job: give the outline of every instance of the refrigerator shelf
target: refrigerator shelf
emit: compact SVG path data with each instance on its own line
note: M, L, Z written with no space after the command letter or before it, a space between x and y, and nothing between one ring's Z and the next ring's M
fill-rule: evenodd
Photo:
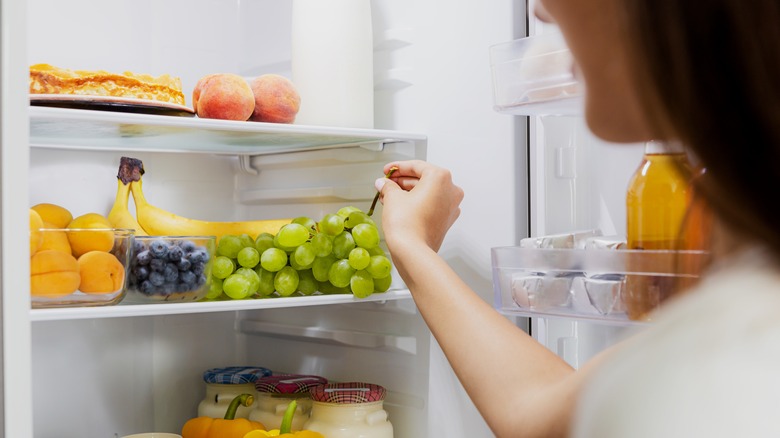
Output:
M629 318L629 314L638 315L639 304L632 304L627 289L658 291L648 302L643 302L641 314L660 306L664 298L673 294L676 289L693 285L708 262L709 254L703 251L620 250L616 249L565 249L510 247L500 247L491 249L495 308L503 314L532 317L558 317L571 319L597 321L610 324L627 325L647 321L643 318Z
M355 298L350 294L301 296L213 302L197 302L154 304L120 304L112 306L35 309L30 309L30 321L49 321L111 318L187 314L268 309L340 304L353 304L411 299L411 295L408 289L398 289L372 295L362 299Z
M29 110L30 120L30 147L85 150L203 153L227 155L251 156L310 150L350 147L361 147L371 150L382 150L386 144L403 142L424 146L427 138L423 135L384 130L347 128L207 119L75 109L31 106Z

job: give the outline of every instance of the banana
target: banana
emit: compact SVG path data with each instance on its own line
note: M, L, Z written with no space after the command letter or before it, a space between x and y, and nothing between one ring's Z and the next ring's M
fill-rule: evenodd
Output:
M117 178L118 186L115 201L107 217L112 227L124 229L135 229L135 236L147 236L148 234L132 215L128 209L128 205L130 193L130 185L123 183L121 179Z
M156 207L148 203L142 191L142 181L140 178L129 183L136 207L137 221L145 231L151 235L215 235L218 241L223 235L236 235L247 234L254 239L261 233L265 232L276 234L282 226L290 223L292 219L277 219L229 222L205 221L183 217Z

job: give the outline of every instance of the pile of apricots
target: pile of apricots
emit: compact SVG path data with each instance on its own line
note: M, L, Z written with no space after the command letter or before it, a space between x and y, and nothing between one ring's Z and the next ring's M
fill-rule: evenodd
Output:
M248 81L241 76L230 73L219 73L204 76L197 82L193 91L192 100L193 107L198 117L203 118L274 123L293 123L300 107L300 96L292 82L286 77L275 74L263 74Z
M112 227L107 218L97 213L89 213L73 218L71 213L63 207L53 204L43 203L30 207L30 248L31 292L32 296L51 297L60 297L69 295L77 291L89 294L113 293L122 289L125 279L125 267L111 251L114 245L115 237Z

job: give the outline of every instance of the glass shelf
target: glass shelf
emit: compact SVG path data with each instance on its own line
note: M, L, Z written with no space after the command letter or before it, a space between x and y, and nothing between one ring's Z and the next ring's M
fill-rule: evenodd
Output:
M362 147L374 150L381 150L385 144L405 142L424 147L427 138L422 135L384 130L362 129L205 119L200 118L62 108L30 106L30 147L88 150L126 150L150 152L176 152L201 153L248 156L342 147Z

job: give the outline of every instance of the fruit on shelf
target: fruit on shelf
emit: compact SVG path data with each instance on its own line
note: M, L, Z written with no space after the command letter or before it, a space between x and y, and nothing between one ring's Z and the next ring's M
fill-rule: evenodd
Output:
M86 229L95 231L67 233L73 255L77 258L90 251L101 251L108 252L113 248L115 236L112 225L106 217L96 213L87 213L73 219L67 226L68 229Z
M42 219L38 212L33 209L29 209L29 232L30 252L30 256L34 255L39 250L43 243L43 235L40 230L44 224Z
M251 88L245 79L238 75L230 73L218 73L202 77L196 84L192 97L193 107L198 117L205 118L246 121L252 116L255 106L255 98Z
M146 199L142 189L142 176L145 172L141 160L122 156L119 171L124 173L123 180L128 180L135 204L137 221L140 226L148 235L157 236L216 236L217 242L225 235L239 235L246 234L248 239L252 240L261 233L276 233L283 225L290 223L290 219L279 219L236 221L209 221L187 218L151 205Z
M114 228L135 230L135 236L145 236L149 234L143 229L131 213L128 208L130 193L130 179L127 172L120 171L117 176L117 191L114 203L108 215L108 220ZM127 162L125 165L129 165Z
M52 225L51 228L65 228L72 221L73 217L69 210L61 206L51 203L40 203L30 207L38 213L43 221Z
M32 256L30 261L31 277L31 295L38 296L57 297L71 294L77 290L81 281L78 262L71 254L55 250L43 250L36 253Z
M292 81L283 76L275 74L265 74L255 78L249 83L254 96L255 105L250 120L258 122L283 123L292 124L300 108L301 99L299 94Z
M78 289L82 292L87 293L112 293L121 290L124 285L125 277L125 270L123 264L112 254L108 252L98 251L91 251L84 254L77 259L79 269L80 281Z

